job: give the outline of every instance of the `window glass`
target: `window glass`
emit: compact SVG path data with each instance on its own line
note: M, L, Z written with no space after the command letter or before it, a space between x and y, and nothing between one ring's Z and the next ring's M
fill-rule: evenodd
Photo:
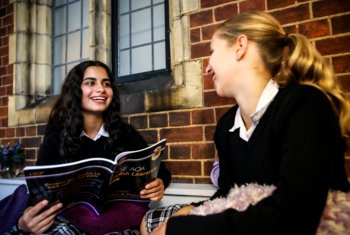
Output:
M71 4L69 4L68 11L68 20L69 18L68 25L68 31L74 31L81 28L82 27L81 14L81 2L75 2Z
M169 56L167 56L169 45L167 31L167 25L168 19L166 19L167 15L165 9L167 6L165 0L118 0L115 11L118 24L117 40L114 40L116 51L115 66L119 81L127 81L135 79L133 75L144 78L151 74L155 74L158 71L169 71ZM139 76L147 72L147 76Z
M53 55L52 59L53 67L53 93L56 94L60 93L61 86L69 70L75 65L89 58L89 0L71 0L59 1L55 0L53 7L53 43Z
M133 57L132 64L132 72L133 74L140 73L152 70L152 48L149 44L148 46L139 47L132 49L132 59Z

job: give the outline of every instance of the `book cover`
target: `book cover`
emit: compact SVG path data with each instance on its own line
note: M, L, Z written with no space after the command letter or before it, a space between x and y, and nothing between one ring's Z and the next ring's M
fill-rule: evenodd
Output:
M30 204L33 205L44 199L48 199L50 204L57 202L61 202L66 207L79 203L88 204L98 215L106 203L117 200L136 201L143 201L148 203L147 199L141 199L139 194L146 184L157 178L163 151L166 145L166 140L164 139L143 149L132 151L123 152L117 155L114 161L103 158L90 158L75 162L62 164L38 166L28 166L24 168L24 173L30 196Z

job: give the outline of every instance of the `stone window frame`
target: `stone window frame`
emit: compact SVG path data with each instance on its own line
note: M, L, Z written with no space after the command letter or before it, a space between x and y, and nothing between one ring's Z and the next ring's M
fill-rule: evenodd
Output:
M52 0L40 0L33 3L23 0L10 0L14 7L14 31L9 37L9 64L13 66L13 94L8 97L8 127L32 124L46 123L53 105L58 97L51 95L51 62L51 52L52 18ZM166 89L158 92L152 91L146 91L144 95L144 103L145 111L157 110L160 101L167 104L162 106L168 109L203 107L202 65L201 60L190 60L190 30L189 23L190 13L199 9L199 0L169 0L170 48L171 59L172 83ZM100 60L111 66L111 0L90 0L89 10L90 44L89 57L93 60Z

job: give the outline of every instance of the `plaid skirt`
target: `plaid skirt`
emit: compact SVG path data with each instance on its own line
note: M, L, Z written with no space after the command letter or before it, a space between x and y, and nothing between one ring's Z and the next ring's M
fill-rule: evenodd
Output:
M175 212L184 207L190 205L188 204L175 204L169 206L157 208L148 211L145 216L145 222L147 231L150 233L162 223L167 221Z
M85 232L80 230L76 227L70 223L61 216L57 216L54 221L53 225L45 232L42 234L57 235L86 235L86 233ZM130 229L120 232L114 232L106 234L107 235L140 235L140 232L137 230L128 230ZM4 235L24 235L29 233L23 233L22 231L18 230L18 226L14 226L10 231L3 234Z

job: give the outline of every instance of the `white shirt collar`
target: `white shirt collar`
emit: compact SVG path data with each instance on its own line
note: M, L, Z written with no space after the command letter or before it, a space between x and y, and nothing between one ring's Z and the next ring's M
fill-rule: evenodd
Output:
M101 136L108 137L109 137L109 133L104 129L104 125L102 125L99 131L93 140L95 141L99 139ZM80 135L80 137L85 136L89 138L90 138L84 131L83 129Z
M274 80L270 79L270 80L265 87L258 101L258 103L255 111L250 117L252 121L252 126L247 130L246 130L241 114L239 106L238 108L235 117L234 126L228 131L232 132L239 128L240 130L240 136L243 140L248 141L256 127L261 118L272 101L277 94L279 89L278 90L278 85Z

